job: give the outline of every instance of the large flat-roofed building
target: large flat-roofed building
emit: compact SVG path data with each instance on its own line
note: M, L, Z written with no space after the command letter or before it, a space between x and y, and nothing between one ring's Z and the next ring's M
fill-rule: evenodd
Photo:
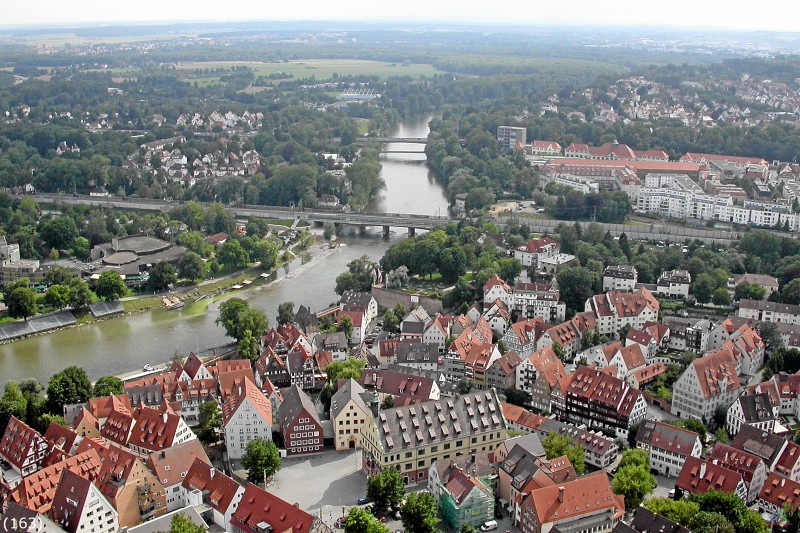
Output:
M430 466L437 460L446 460L460 455L494 450L506 436L507 425L496 393L493 389L469 393L456 398L427 401L413 405L398 407L381 411L376 419L368 421L362 431L362 465L365 472L372 474L391 468L398 470L406 483L416 483L426 480Z
M499 126L497 132L497 140L500 142L504 149L513 150L519 146L524 147L527 141L527 130L523 127Z

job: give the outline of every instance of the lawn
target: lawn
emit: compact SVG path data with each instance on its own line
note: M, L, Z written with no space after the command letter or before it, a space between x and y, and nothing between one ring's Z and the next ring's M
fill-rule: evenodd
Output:
M382 79L397 76L408 76L414 78L429 77L441 72L429 64L412 64L405 66L398 63L392 63L366 60L320 59L310 59L300 61L280 62L226 61L189 62L179 63L177 67L180 70L195 71L209 69L229 69L234 66L247 66L258 76L268 76L272 74L281 73L292 75L294 79L304 79L314 76L316 80L328 80L335 74L342 76L353 75L376 76ZM271 80L277 83L281 80Z

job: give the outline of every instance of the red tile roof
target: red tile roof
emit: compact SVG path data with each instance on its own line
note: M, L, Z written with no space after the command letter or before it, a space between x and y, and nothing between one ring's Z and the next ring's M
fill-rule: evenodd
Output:
M741 474L720 465L691 456L686 458L680 474L675 483L675 487L693 494L703 494L712 489L720 491L733 493L743 479Z
M450 494L454 501L460 506L473 490L476 489L488 492L484 485L476 478L470 475L466 474L459 468L453 468L448 478L445 483L445 488Z
M227 425L230 420L234 417L243 403L247 400L253 408L265 422L270 427L273 422L272 404L255 384L246 379L241 387L231 393L228 397L223 407L223 425Z
M94 481L97 477L102 467L102 463L96 449L91 449L27 476L22 481L14 490L12 497L17 503L37 512L46 513L50 507L63 471L68 470L74 471L78 476Z
M614 519L620 519L624 513L625 507L622 498L613 494L607 475L603 470L560 485L554 485L541 488L532 491L527 499L523 501L523 507L531 506L540 524L563 521L609 509L613 510Z
M46 443L44 439L40 434L23 422L12 415L9 421L0 444L0 456L6 460L12 465L21 470L29 456L34 454L40 450L46 449Z
M226 401L229 395L243 385L245 380L255 383L255 377L252 368L246 368L237 370L219 373L218 375L219 387L223 401Z
M152 451L158 451L172 446L181 419L178 414L163 412L147 407L141 407L136 410L136 422L127 443Z
M231 518L231 524L236 528L248 533L259 533L259 524L264 523L272 527L272 531L283 533L309 533L316 519L314 516L250 483L246 488L238 507Z
M559 380L567 375L566 371L560 359L555 354L551 346L545 346L532 354L528 357L528 361L536 370L538 375L543 375L550 387L553 387Z
M224 515L233 502L240 487L238 483L199 458L196 458L188 470L187 474L182 483L183 487L191 491L195 490L208 493L208 504L217 511Z
M565 394L589 400L595 403L608 405L614 407L620 414L630 415L638 399L641 395L640 391L631 387L624 381L613 376L586 366L579 366L573 374L567 377L568 385L565 390ZM567 383L562 379L562 386Z
M185 477L183 473L189 472L196 459L210 467L211 463L200 441L195 438L181 444L156 452L151 452L147 459L147 466L156 476L165 488L184 482Z
M740 473L747 482L751 481L755 472L763 462L758 456L722 443L717 443L709 456L709 460L715 461L720 465Z
M741 385L736 367L736 359L732 351L728 348L711 352L702 357L694 360L691 364L698 378L702 392L706 398L711 398L719 395L724 392L720 387L720 382L726 385L725 390L733 387L738 389Z
M792 511L796 511L800 505L800 484L774 472L769 474L759 494L759 498L781 509L787 504L790 506Z

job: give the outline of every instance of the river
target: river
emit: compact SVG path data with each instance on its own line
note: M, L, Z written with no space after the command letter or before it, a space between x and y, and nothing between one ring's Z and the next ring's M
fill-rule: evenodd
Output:
M172 311L159 310L120 317L35 337L0 346L0 382L35 377L45 384L51 375L70 365L84 367L91 379L138 369L145 364L168 361L177 350L184 354L194 350L204 350L231 341L214 322L218 315L217 306L200 301ZM274 323L278 305L285 301L295 302L295 309L303 304L317 311L338 300L334 290L336 276L345 270L348 262L363 255L378 261L391 243L406 236L403 230L394 228L388 240L382 237L381 228L370 228L363 234L350 233L339 238L341 245L320 263L303 270L299 259L278 273L279 277L290 276L268 288L245 293L250 305L265 312L270 321ZM374 213L446 214L447 202L444 187L434 179L424 163L425 154L382 154L382 175L387 185L368 205L367 210ZM428 118L399 124L392 137L426 137ZM421 145L396 144L387 146L388 150L419 150Z

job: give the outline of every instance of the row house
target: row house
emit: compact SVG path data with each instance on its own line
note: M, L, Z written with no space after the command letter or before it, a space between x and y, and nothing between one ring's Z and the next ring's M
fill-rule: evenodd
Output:
M702 319L675 317L665 317L663 321L670 331L668 342L668 347L673 350L680 351L689 351L700 354L712 349L711 342L712 337L715 326L712 322L706 319Z
M719 465L741 474L747 488L748 495L746 501L748 503L752 503L758 495L767 477L767 468L763 461L757 456L748 452L737 449L722 443L717 443L711 452L709 459L711 462Z
M551 396L551 407L553 412L559 419L576 424L614 432L619 437L626 438L630 428L643 420L647 412L647 405L641 392L629 386L626 382L606 373L584 366L579 366L574 373L562 379L554 389Z
M579 353L579 357L586 359L587 364L592 365L599 369L610 367L614 368L614 375L618 378L623 380L636 371L645 368L647 364L644 353L641 347L638 343L633 343L629 345L623 345L622 341L615 341L594 347Z
M647 452L649 459L649 466L659 474L669 477L678 476L682 469L685 461L688 457L700 457L702 450L702 445L698 434L675 426L648 419L641 424L636 436L636 447Z
M616 460L619 450L614 440L597 431L590 431L586 429L550 418L540 416L530 412L519 406L504 403L502 404L504 415L510 429L526 434L536 433L542 440L550 434L556 434L567 436L572 439L574 445L580 446L584 451L585 463L598 468L604 468L612 464Z
M358 382L351 378L339 385L338 389L331 399L330 410L330 418L333 428L335 450L340 451L361 448L361 435L368 422L373 416L372 408L373 398Z
M747 501L747 486L742 475L719 464L715 461L701 459L694 457L687 457L682 469L675 483L676 497L687 497L692 494L704 494L710 490L733 493L743 501Z
M222 409L222 423L227 451L230 458L239 460L243 457L250 442L256 440L272 440L273 417L272 404L255 384L249 380L245 380L241 386L233 394L229 395Z
M648 363L660 362L665 363L669 362L666 358L662 359L657 357L659 353L665 352L668 346L670 333L668 326L653 322L647 322L642 329L630 329L624 341L626 347L636 343L641 347L646 359Z
M773 406L767 393L759 394L743 394L728 408L726 418L726 428L729 435L736 435L743 425L749 425L766 432L772 433L777 422L779 409L777 406Z
M532 140L530 145L526 145L526 152L534 156L559 156L562 152L562 146L558 143L554 141L536 140Z
M742 386L739 377L741 367L732 350L728 349L721 349L705 355L693 361L673 385L673 393L671 413L681 418L695 418L709 421L718 407L728 408L738 396Z
M769 433L750 426L744 425L730 443L731 447L747 452L760 458L766 466L768 471L777 473L794 481L800 482L800 446L793 442L773 433Z
M156 477L163 487L166 494L166 512L171 512L186 506L182 493L182 485L196 459L206 465L211 466L211 462L206 453L201 443L195 439L158 452L151 452L146 461L147 467Z
M484 310L482 317L489 323L490 327L495 334L501 337L505 334L512 321L508 307L502 302L502 301L497 300Z
M522 444L514 445L499 463L498 470L498 502L508 510L512 518L513 523L519 524L521 512L521 504L524 498L533 490L562 483L576 479L578 475L566 456L546 460L537 437L538 449L531 449ZM524 440L537 435L529 435L525 437L517 437L512 440Z
M403 340L398 343L395 358L396 364L419 370L428 370L433 371L438 370L440 357L439 349L437 344Z
M443 315L437 312L432 321L424 329L422 338L422 342L428 344L434 344L437 346L439 353L444 353L447 347L446 343L451 333L451 328L454 317Z
M201 507L210 507L212 522L227 533L233 533L231 522L234 513L238 508L244 494L245 490L239 483L200 459L195 459L185 476L180 486L180 491L182 506Z
M531 395L531 406L539 412L545 412L550 410L550 399L552 391L567 374L562 362L556 355L551 346L545 346L520 362L516 369L516 378L515 389Z
M758 507L760 512L772 516L785 511L788 509L789 513L795 513L800 506L800 483L774 473L770 473L758 495Z
M39 433L12 415L9 421L0 444L0 454L3 482L10 487L16 486L22 478L40 470L48 450L48 444Z
M497 470L492 463L488 453L464 455L444 461L437 461L430 466L428 480L428 489L442 512L444 520L450 525L468 523L477 528L485 522L494 518L495 499L494 495L497 482ZM474 492L477 487L480 493ZM488 492L488 502L485 496Z
M558 485L554 485L532 490L522 502L519 528L522 533L546 533L551 530L590 531L597 533L607 533L612 531L625 514L625 505L623 497L613 494L607 473L601 471Z
M499 358L495 360L486 372L486 382L487 388L495 388L499 390L511 389L516 388L517 376L517 368L522 361L516 351L508 351Z
M553 284L531 283L518 283L514 286L512 303L510 310L528 319L539 317L549 323L558 323L564 320L566 315L566 304L560 300L560 294Z
M800 305L786 304L761 300L756 300L742 299L739 305L738 316L743 318L750 319L761 322L772 322L796 325L800 325Z
M635 329L642 329L647 322L657 322L660 304L647 288L642 287L635 292L625 293L618 291L613 291L603 294L596 295L588 299L585 306L585 311L595 313L598 331L602 335L616 336L623 326L628 325Z
M752 285L756 285L764 289L765 293L763 299L767 299L772 293L778 292L779 288L779 282L775 277L764 274L757 274L746 273L742 274L738 274L728 279L728 292L733 300L736 288L741 284L746 283Z
M580 349L582 344L583 333L591 329L596 329L598 326L595 313L591 312L578 313L570 320L558 325L548 328L542 335L537 345L540 348L548 346L553 347L557 344L564 348L564 361L572 361Z
M606 143L599 147L594 147L579 143L571 143L565 150L565 157L572 158L609 160L630 160L669 161L669 156L662 150L634 150L625 144L613 143Z
M378 304L374 297L368 292L360 292L348 290L342 294L339 303L339 312L351 311L362 312L364 321L367 325L373 322L378 317Z
M507 427L496 392L490 390L473 392L455 398L424 402L413 405L397 407L381 411L378 417L370 421L362 434L362 456L364 472L374 474L389 468L395 468L407 484L425 481L431 464L438 460L446 460L461 455L491 451L505 438Z
M525 358L537 350L537 342L551 326L538 316L532 319L523 319L511 325L502 339L510 351L515 351L521 358Z
M92 448L96 450L102 465L93 482L117 512L119 525L123 527L129 527L164 515L167 511L167 499L165 489L161 482L147 466L141 458L126 450L92 439L84 439L78 449L79 454Z
M306 455L322 453L323 449L323 429L321 420L312 401L307 394L296 385L292 385L286 393L278 414L280 421L280 426L288 456Z
M49 518L67 532L72 533L112 533L117 531L120 526L117 512L98 487L91 482L71 470L63 470L49 510L47 514Z
M270 382L278 387L287 387L291 385L291 376L288 370L284 359L279 356L271 347L266 346L255 363L255 376L257 385L263 387L266 382Z

